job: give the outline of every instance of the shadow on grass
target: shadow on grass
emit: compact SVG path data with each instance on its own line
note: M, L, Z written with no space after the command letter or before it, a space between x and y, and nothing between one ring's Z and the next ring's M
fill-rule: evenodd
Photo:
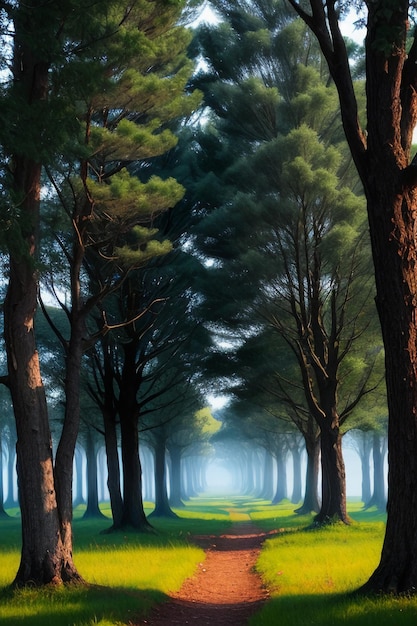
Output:
M163 593L153 590L122 589L96 586L71 586L61 588L43 589L41 599L39 589L28 589L12 590L8 588L0 590L1 622L10 626L19 626L23 623L28 626L44 626L49 623L58 626L66 626L73 624L89 626L95 624L135 623L147 616L156 603L164 602L168 598Z
M328 626L415 626L417 622L417 599L404 599L393 597L383 597L379 596L369 597L352 594L318 594L316 595L295 595L272 598L248 622L248 626L305 626L309 625Z

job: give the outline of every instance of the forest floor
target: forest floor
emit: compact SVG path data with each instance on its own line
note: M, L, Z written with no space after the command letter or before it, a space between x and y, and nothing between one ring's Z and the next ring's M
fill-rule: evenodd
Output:
M190 540L204 549L206 556L204 561L200 563L194 576L186 580L178 593L173 593L168 601L157 606L146 620L141 621L137 626L159 626L195 624L199 626L245 626L253 613L259 609L269 596L268 592L254 569L263 541L270 535L260 531L250 522L241 522L232 526L229 533L221 536L195 536Z

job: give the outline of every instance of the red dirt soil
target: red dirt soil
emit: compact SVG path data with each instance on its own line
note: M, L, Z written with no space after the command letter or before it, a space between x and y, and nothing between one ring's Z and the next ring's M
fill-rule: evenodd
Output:
M254 569L263 541L269 536L261 532L249 522L243 522L232 527L230 534L219 536L197 536L192 538L192 542L203 548L207 554L204 562L200 563L194 576L186 580L178 592L172 594L170 600L155 607L149 618L140 622L136 626L159 626L195 624L199 626L244 626L252 614L259 610L270 595Z

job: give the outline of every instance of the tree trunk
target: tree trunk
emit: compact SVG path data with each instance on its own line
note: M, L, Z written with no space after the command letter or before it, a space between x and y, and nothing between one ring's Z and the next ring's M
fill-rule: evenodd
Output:
M75 491L76 495L73 501L73 507L75 507L86 502L83 496L83 473L82 469L83 461L83 453L78 445L75 450L75 472L76 480L75 478L76 487Z
M276 504L282 501L288 497L287 483L287 469L286 465L287 457L287 450L282 450L278 452L276 459L277 463L277 481L276 492L272 501L272 504Z
M114 370L112 360L112 348L109 343L108 339L108 335L104 335L101 340L103 359L103 368L104 372L103 377L104 397L101 406L103 420L105 445L107 468L107 485L109 492L113 523L113 528L117 529L121 527L123 514L123 500L121 490L121 484L120 467L118 449L118 441L116 425L116 416L114 382Z
M274 472L274 460L272 454L267 450L265 450L264 458L263 471L263 483L261 492L260 497L266 500L271 500L274 494L273 476Z
M385 437L375 431L373 434L373 444L372 449L373 453L374 479L374 485L372 497L368 500L367 508L374 506L379 510L384 511L386 507L385 482L384 468L385 448L386 448L385 441Z
M311 440L306 440L307 463L306 472L306 483L304 499L302 506L295 510L295 513L300 514L307 514L313 512L319 513L320 505L318 497L318 481L320 461L320 439L315 438Z
M120 410L120 417L122 458L123 474L123 504L122 527L131 527L141 532L148 531L151 527L146 517L143 506L142 485L142 473L139 455L139 442L137 420L135 416L131 414L125 414L124 410Z
M80 579L72 560L72 553L62 541L54 479L51 437L44 388L41 376L34 330L34 317L37 306L37 291L36 258L39 239L41 172L41 163L27 156L16 154L13 159L14 188L16 200L19 204L19 224L15 224L14 236L8 241L9 251L9 281L4 308L4 323L9 381L16 422L17 440L17 469L22 525L22 547L21 560L14 584L41 584ZM38 105L47 99L49 86L49 65L36 56L30 46L33 42L27 36L37 26L33 23L37 7L36 3L30 7L19 9L19 19L15 19L14 64L13 69L16 89L28 108L34 104ZM33 133L41 132L41 128L33 127ZM20 226L21 243L17 234ZM19 119L16 128L23 123ZM15 209L11 207L11 214L15 214Z
M385 476L384 465L386 450L386 437L379 433L375 433L373 452L374 472L374 487L375 503L378 509L382 511L386 510Z
M370 460L371 440L371 432L365 431L360 433L360 437L358 446L359 450L358 451L361 463L361 472L362 476L361 489L361 498L366 508L371 498Z
M10 256L9 282L4 310L4 318L9 378L16 423L17 439L17 472L22 524L22 545L21 560L14 584L43 584L78 578L72 560L72 554L66 551L61 540L53 472L52 445L43 383L41 378L38 355L36 348L33 321L37 299L37 285L33 259L35 236L32 231L27 240L27 256L20 257L12 252ZM40 187L40 167L21 158L15 177L21 177L18 188L27 188L27 195L20 209L25 209L29 223L36 224Z
M119 411L123 475L123 506L122 527L131 527L140 532L146 532L152 528L146 517L143 505L142 482L142 471L139 453L138 415L138 406L136 397L140 382L137 375L137 366L136 362L139 340L137 336L129 342L123 345L124 356L121 380L120 379Z
M184 506L181 497L182 490L181 481L181 449L179 446L175 446L171 445L169 448L169 451L171 459L171 477L170 502L171 506L178 508Z
M118 452L118 444L115 419L113 413L109 414L105 407L103 413L105 440L105 444L107 468L107 485L109 492L113 523L113 527L116 529L121 527L123 515L123 500L121 490L119 457Z
M166 454L165 437L156 437L155 445L154 449L155 455L155 508L149 517L164 517L177 518L177 515L171 510L168 499L166 473Z
M314 521L320 524L338 520L348 524L350 523L346 507L346 482L345 469L342 450L342 438L338 428L332 428L329 424L329 427L322 427L320 440L321 444L322 493L322 501L320 510Z
M98 489L97 453L96 451L96 447L93 436L89 428L87 431L86 458L87 482L87 507L82 519L100 518L105 517L100 510L99 506Z
M301 501L302 493L301 468L301 452L299 447L297 443L291 445L290 450L292 456L293 462L293 488L292 492L291 501L294 505Z
M144 500L155 501L154 468L154 459L153 454L150 449L146 446L142 445L139 450L142 467L142 491Z
M57 503L60 521L60 532L66 554L73 554L72 536L73 498L72 494L73 476L73 462L80 421L80 405L79 401L81 361L83 353L82 342L82 329L84 325L82 319L77 320L73 319L71 326L71 337L66 358L65 381L65 405L64 422L56 454L54 474Z

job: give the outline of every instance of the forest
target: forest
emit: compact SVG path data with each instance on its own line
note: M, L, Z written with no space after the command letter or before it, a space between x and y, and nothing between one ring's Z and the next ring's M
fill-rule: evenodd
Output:
M417 584L417 280L417 173L413 135L417 120L417 50L414 3L401 0L352 1L290 0L97 0L30 1L0 2L0 162L1 344L0 357L0 517L6 519L17 509L21 525L20 564L9 583L14 587L87 583L74 562L73 513L82 504L84 520L101 519L104 502L108 512L106 534L152 535L160 519L178 521L178 511L207 491L268 501L271 507L290 501L294 517L312 516L314 527L351 526L344 451L354 450L360 483L356 493L365 508L386 516L382 553L360 591L414 595ZM345 23L367 33L364 40L343 35Z

